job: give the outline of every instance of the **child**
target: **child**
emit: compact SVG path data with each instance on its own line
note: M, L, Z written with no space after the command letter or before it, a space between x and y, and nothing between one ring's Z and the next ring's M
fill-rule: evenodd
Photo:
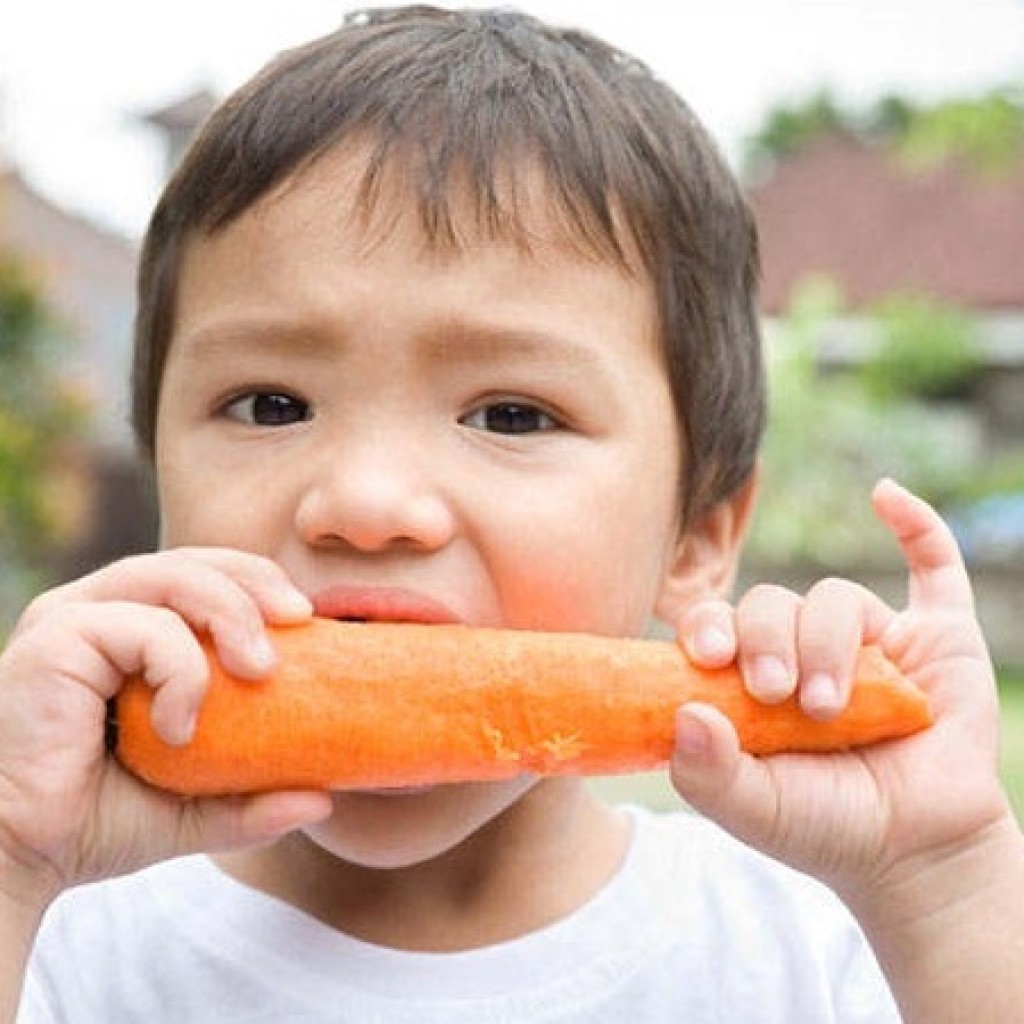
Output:
M852 582L827 580L804 596L757 586L733 608L725 602L751 508L764 397L755 301L756 237L737 187L692 114L638 63L580 32L557 32L511 11L457 13L419 7L353 17L340 32L282 56L215 113L159 202L143 250L134 384L136 429L156 471L162 518L161 552L125 560L40 597L26 611L0 661L0 1018L23 1021L612 1021L877 1022L1012 1021L1024 1011L1024 843L995 776L997 716L993 678L961 560L932 510L890 482L877 487L875 509L903 546L910 577L909 607L898 614ZM740 839L691 814L657 816L598 804L578 779L529 779L391 792L295 792L186 802L146 788L104 753L104 706L128 674L142 671L157 691L153 723L169 742L187 742L202 700L206 669L192 630L209 631L226 666L258 685L274 659L263 624L299 621L317 615L639 635L652 614L673 623L693 660L710 666L738 659L750 691L768 704L797 691L808 714L827 718L844 706L855 648L875 640L929 693L938 721L927 733L855 754L757 759L738 753L730 724L704 705L681 709L672 778L683 797Z

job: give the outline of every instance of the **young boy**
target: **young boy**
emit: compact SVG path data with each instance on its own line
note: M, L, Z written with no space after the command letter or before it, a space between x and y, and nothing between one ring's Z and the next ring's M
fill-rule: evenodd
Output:
M930 508L889 482L876 489L875 508L902 545L910 575L909 607L899 614L853 583L827 580L804 596L758 586L732 607L725 602L752 502L764 397L755 304L756 236L737 187L692 114L638 63L581 33L555 31L510 11L456 13L419 7L359 16L334 35L282 56L215 113L158 204L143 251L134 385L136 427L155 468L162 516L161 552L125 560L38 598L26 611L0 662L0 1020L41 1021L676 1021L1009 1023L1024 1011L1024 843L996 778L996 690L965 573L949 534ZM263 626L312 615L640 635L652 614L672 623L693 660L710 666L738 659L750 691L769 704L797 691L808 714L827 718L844 706L855 649L877 641L930 696L937 723L922 735L852 754L755 759L739 753L730 723L704 705L681 708L672 777L683 797L742 841L690 813L659 817L598 804L578 779L529 779L391 792L280 793L185 802L141 785L104 752L104 706L128 674L142 671L157 691L153 722L169 742L186 743L202 702L206 669L193 631L209 631L225 664L257 685L274 660Z

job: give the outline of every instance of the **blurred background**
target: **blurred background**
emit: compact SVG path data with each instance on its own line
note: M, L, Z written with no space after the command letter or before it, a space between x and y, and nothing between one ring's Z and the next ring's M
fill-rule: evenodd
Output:
M744 182L759 224L764 258L763 305L772 376L772 418L765 453L765 488L743 575L801 587L827 572L857 577L896 603L903 601L903 577L894 545L873 522L867 495L878 476L890 473L936 503L954 526L967 556L1003 687L1006 776L1024 809L1024 2L1017 0L867 0L839 5L800 0L716 0L716 4L551 0L517 5L553 21L588 28L639 56L681 92L707 124ZM301 0L293 3L181 0L170 6L113 1L6 0L0 11L0 639L28 597L41 588L155 543L155 512L148 480L136 460L127 423L127 372L131 340L134 266L145 222L165 176L212 105L278 51L330 29L353 7L387 5ZM653 804L669 797L655 785L643 795Z

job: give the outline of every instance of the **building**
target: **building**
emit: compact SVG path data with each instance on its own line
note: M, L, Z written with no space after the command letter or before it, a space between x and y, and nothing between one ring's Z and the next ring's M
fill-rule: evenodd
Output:
M801 281L812 275L828 275L841 287L847 312L822 337L822 360L836 364L859 359L872 342L860 316L878 301L895 294L915 294L965 309L977 323L982 369L976 396L978 411L995 443L1024 439L1024 162L1004 170L985 171L960 158L915 168L889 148L840 134L826 135L782 162L762 181L752 184L748 192L760 230L764 271L761 303L769 317L783 314Z

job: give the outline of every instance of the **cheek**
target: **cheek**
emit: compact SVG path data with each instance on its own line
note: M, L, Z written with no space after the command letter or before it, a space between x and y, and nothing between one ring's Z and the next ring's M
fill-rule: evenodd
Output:
M521 628L589 632L611 635L639 635L646 629L674 550L677 524L675 495L669 480L650 477L641 487L634 474L623 471L622 476L597 481L574 492L571 499L553 500L543 512L534 505L531 516L505 528L516 540L506 548L505 563L496 576L503 581L502 605L508 625Z
M200 452L191 457L187 451L157 460L157 488L160 513L160 541L162 547L189 545L222 546L261 551L266 546L269 523L275 519L279 493L271 480L244 472L237 465L233 472L225 471L205 461Z

